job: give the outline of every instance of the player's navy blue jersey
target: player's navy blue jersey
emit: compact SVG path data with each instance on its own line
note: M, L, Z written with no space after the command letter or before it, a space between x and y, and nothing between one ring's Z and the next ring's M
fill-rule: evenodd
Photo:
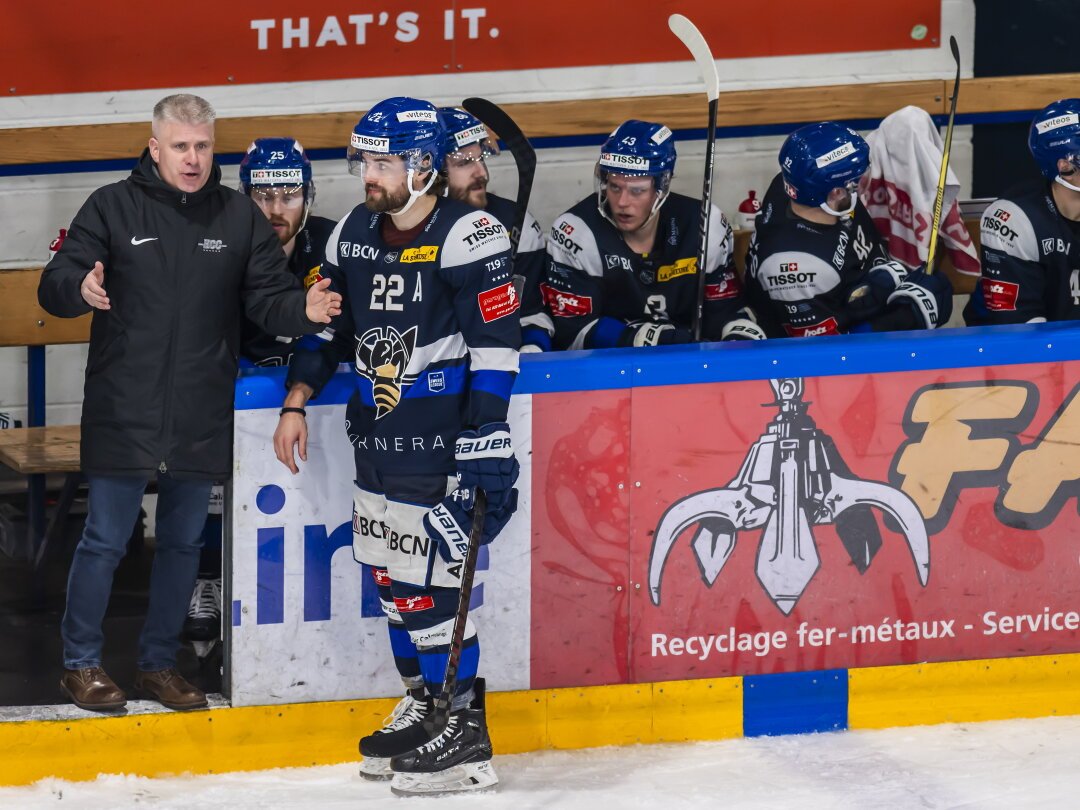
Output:
M323 259L327 242L336 225L334 221L323 217L309 216L304 228L296 235L294 250L289 260L289 269L299 281L303 281L312 271L316 272ZM265 333L245 318L241 346L241 362L267 367L288 365L298 338L291 336L276 336Z
M858 202L852 215L829 225L807 221L793 212L779 173L766 192L747 256L746 279L747 296L768 336L804 336L846 333L854 324L846 306L847 297L853 287L864 282L867 271L876 263L890 259L887 249L862 202Z
M988 206L981 219L981 277L964 312L965 323L975 325L1070 320L1080 319L1080 223L1065 219L1058 211L1048 185L1008 199L998 199Z
M554 326L545 308L540 289L544 276L547 260L543 230L531 214L527 211L514 263L514 274L523 278L521 321L524 342L532 343L544 349L550 349ZM493 214L508 230L512 227L517 206L514 201L489 193L486 210Z
M360 204L340 222L328 242L321 273L343 297L343 310L318 337L301 342L290 367L289 384L305 382L318 392L334 373L339 360L352 359L356 389L347 406L346 429L359 461L391 473L454 474L454 440L463 429L506 420L509 398L518 367L520 300L509 273L510 243L505 228L492 214L440 196L421 233L405 246L389 248L379 233L384 214L372 213Z
M645 257L629 248L617 228L599 213L596 195L590 195L554 221L546 247L550 260L540 288L555 325L556 346L573 349L625 346L635 327L650 321L666 323L690 330L697 303L700 202L672 192L659 209L655 248ZM719 340L725 323L733 319L744 304L741 285L734 266L733 237L729 223L717 207L711 209L704 308L703 333L706 340Z

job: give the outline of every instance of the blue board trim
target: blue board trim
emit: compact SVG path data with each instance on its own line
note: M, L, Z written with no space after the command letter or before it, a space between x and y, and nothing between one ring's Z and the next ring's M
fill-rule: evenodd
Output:
M534 394L765 379L780 377L813 377L977 367L1080 360L1080 322L1061 322L900 333L874 334L627 349L615 349L522 355L514 394ZM282 406L285 369L243 369L236 386L235 406L237 410ZM346 403L354 388L348 365L344 365L314 404Z
M743 729L745 737L796 734L845 730L848 726L848 674L845 669L743 676Z

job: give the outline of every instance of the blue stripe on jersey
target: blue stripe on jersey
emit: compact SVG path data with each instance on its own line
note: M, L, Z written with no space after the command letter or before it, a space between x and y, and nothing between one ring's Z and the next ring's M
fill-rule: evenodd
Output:
M618 347L621 336L628 327L623 322L607 316L600 318L593 330L591 338L591 348L613 348Z
M552 350L552 341L550 336L547 331L539 327L528 326L522 329L522 344L533 344L540 347L544 352Z
M471 384L471 391L484 391L499 397L504 400L509 401L516 376L513 372L493 370L479 370L472 373Z

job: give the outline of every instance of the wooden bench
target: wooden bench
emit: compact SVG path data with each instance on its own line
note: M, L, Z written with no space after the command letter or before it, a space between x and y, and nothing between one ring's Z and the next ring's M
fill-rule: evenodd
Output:
M49 345L85 343L89 340L90 316L68 319L57 318L45 312L37 303L37 289L43 268L39 267L15 270L0 270L0 347L27 347L27 427L0 430L0 462L28 479L28 529L26 557L39 566L69 510L81 480L78 425L45 426L46 387L45 347ZM65 474L64 484L51 520L45 524L45 476L48 472Z

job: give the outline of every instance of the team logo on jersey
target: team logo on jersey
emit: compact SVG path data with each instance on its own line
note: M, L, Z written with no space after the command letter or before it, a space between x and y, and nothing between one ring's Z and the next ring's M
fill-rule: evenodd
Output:
M205 238L197 244L204 252L211 253L220 253L228 246L220 239L215 239Z
M520 308L520 298L512 282L507 283L478 294L478 303L481 314L485 323L488 323L511 314Z
M656 275L657 281L663 283L680 277L697 273L697 257L691 257L677 260L674 264L661 266L657 271Z
M415 381L417 375L409 375L405 373L416 344L417 330L415 326L403 333L389 326L371 328L358 338L355 361L355 372L371 381L373 397L376 405L376 419L380 419L394 410L399 403L404 389Z
M399 252L393 251L387 253L384 257L384 262L388 264L393 264L398 260L399 256Z
M571 317L587 315L592 312L592 300L591 296L576 295L559 290L545 283L540 283L540 289L546 304L551 313L558 317Z
M400 263L410 263L435 262L439 248L438 246L422 246L415 248L410 248L402 251L400 258Z
M321 274L321 265L316 265L309 270L305 276L303 281L305 289L308 289L325 278Z

